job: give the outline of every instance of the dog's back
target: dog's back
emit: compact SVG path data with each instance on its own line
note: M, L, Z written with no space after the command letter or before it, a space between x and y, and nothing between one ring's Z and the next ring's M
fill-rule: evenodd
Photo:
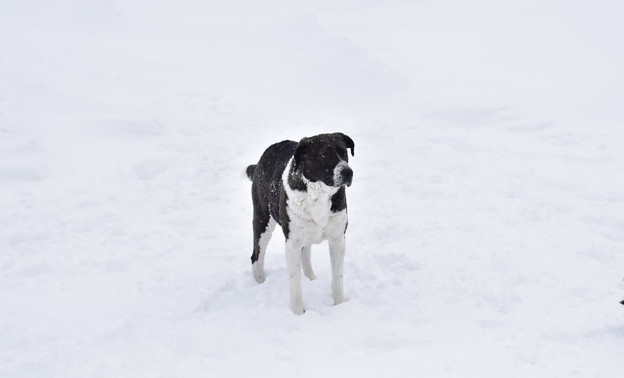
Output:
M288 162L293 155L298 142L286 140L281 142L274 144L267 148L256 165L251 165L247 167L247 175L253 183L252 188L252 195L256 195L260 198L266 198L268 203L268 209L255 209L261 213L265 212L261 210L268 210L268 212L277 223L280 224L279 211L279 199L282 174ZM262 201L256 201L253 206L261 206Z

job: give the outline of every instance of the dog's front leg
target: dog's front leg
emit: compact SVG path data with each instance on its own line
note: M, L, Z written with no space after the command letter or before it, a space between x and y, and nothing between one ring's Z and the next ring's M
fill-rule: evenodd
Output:
M314 273L311 262L311 246L309 245L302 249L302 257L303 271L306 277L310 280L314 280L316 279L316 275Z
M332 274L332 293L335 305L339 304L345 301L343 283L343 271L346 246L344 235L342 236L328 241L329 245L330 258Z
M303 304L301 282L302 247L302 246L290 240L287 240L285 249L286 255L286 263L289 276L290 302L290 308L296 315L300 315L305 312Z

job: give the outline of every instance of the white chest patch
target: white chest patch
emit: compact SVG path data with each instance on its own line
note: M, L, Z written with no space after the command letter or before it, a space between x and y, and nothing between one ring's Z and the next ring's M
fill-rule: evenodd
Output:
M286 167L282 178L284 183L284 187L288 196L288 207L287 212L290 219L290 227L291 237L299 240L306 245L318 243L334 235L344 233L344 228L346 224L346 211L341 211L337 213L331 213L331 197L341 188L337 187L331 187L320 181L316 182L311 182L304 179L307 185L307 191L300 191L291 189L288 184L288 175L293 160L291 159Z

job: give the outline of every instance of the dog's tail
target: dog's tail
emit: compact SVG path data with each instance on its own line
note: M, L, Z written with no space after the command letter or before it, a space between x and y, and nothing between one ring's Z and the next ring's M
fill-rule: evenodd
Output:
M251 180L253 180L253 176L257 165L249 165L246 170L247 177Z

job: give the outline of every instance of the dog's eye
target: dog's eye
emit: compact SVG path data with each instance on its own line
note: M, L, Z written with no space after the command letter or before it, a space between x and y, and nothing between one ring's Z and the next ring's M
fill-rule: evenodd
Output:
M322 155L321 153L321 158L324 159L326 159L327 156L324 152Z

